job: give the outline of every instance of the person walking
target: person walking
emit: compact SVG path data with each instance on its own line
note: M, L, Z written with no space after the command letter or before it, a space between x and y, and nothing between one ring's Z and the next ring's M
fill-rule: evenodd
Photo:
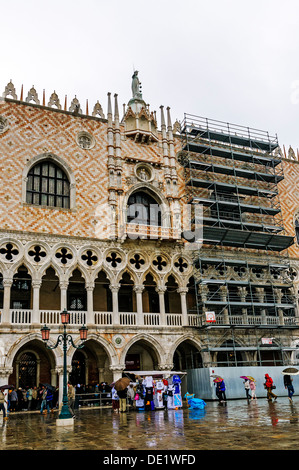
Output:
M290 401L292 401L292 397L295 391L292 383L293 381L293 380L290 375L284 375L284 385L285 387L288 391L288 397Z
M127 391L128 403L130 407L133 407L134 405L135 392L134 389L132 382L127 389Z
M121 390L117 391L118 397L119 395L120 407L120 412L126 412L127 400L127 388L123 389L125 390Z
M47 409L48 413L53 412L53 393L52 391L48 386L47 391L46 401L47 403Z
M41 403L40 414L43 414L43 412L47 413L47 411L50 412L49 409L49 403L47 401L47 394L48 392L46 387L44 386L42 386L42 399ZM44 410L45 408L45 412Z
M37 406L37 398L38 394L37 391L37 387L35 386L31 389L32 391L32 399L31 408L32 410L36 410Z
M250 391L250 381L247 377L247 379L245 379L244 384L246 395L247 400L249 400L251 398Z
M3 413L3 418L6 419L7 419L6 415L5 404L5 400L6 402L5 397L3 392L0 388L0 412L2 409Z
M251 400L253 400L253 399L257 400L256 391L256 385L254 380L250 380L249 382L249 386L251 391Z
M112 408L114 412L118 412L119 414L119 397L117 392L113 386L112 391Z
M30 411L31 411L32 405L32 387L29 387L27 391L27 399L28 405L27 410Z
M69 382L68 385L68 394L67 392L68 400L68 406L70 411L74 418L75 414L74 412L75 396L75 389L73 385Z
M11 412L15 412L17 407L18 397L17 393L15 389L14 388L11 392L10 397L10 410Z
M275 402L277 400L277 396L272 391L275 386L273 384L273 379L267 374L265 374L265 378L266 380L264 384L265 387L267 391L267 397L268 401L272 401L272 399L273 397Z
M216 394L218 398L220 404L221 403L226 402L226 396L225 392L226 388L225 385L224 380L223 380L216 382Z

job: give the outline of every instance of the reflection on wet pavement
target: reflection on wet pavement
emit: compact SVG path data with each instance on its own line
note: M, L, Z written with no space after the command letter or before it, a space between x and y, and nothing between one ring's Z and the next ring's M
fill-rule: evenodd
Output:
M50 415L42 415L38 412L10 414L8 420L3 420L2 412L0 416L0 450L162 450L277 450L290 450L297 449L299 444L299 398L294 397L293 403L284 397L270 404L266 399L259 399L249 403L245 400L233 400L223 404L208 402L205 410L193 409L163 410L140 412L132 411L116 414L109 408L96 408L80 409L77 413L73 429L56 427L57 412Z

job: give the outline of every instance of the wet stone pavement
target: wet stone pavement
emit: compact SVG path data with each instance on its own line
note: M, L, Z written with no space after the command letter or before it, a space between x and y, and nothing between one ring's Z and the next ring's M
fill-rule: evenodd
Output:
M161 410L141 412L131 411L124 413L115 413L109 408L88 407L77 411L73 428L56 427L57 412L42 416L39 412L27 412L11 413L6 421L0 413L0 450L29 450L33 451L46 450L85 450L134 451L138 450L155 451L229 450L299 450L299 397L293 397L293 404L285 397L280 397L276 402L270 403L265 399L261 398L256 401L232 400L225 405L214 402L207 402L205 410L191 410L186 407L176 410Z

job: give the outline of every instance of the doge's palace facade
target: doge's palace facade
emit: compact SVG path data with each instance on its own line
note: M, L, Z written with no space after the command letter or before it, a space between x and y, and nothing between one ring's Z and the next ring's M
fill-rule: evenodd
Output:
M62 379L62 349L46 350L42 341L40 329L45 324L51 329L50 342L55 345L57 335L61 332L60 313L65 307L72 314L69 329L75 343L79 343L79 328L84 323L88 328L88 339L83 350L75 351L72 347L68 352L68 371L73 381L85 383L116 380L126 370L169 370L186 367L186 360L198 361L201 342L195 327L197 316L195 309L192 256L181 235L183 205L185 205L183 171L176 159L176 152L180 147L177 122L172 126L169 108L160 110L161 126L158 130L156 111L152 113L143 99L136 73L132 81L132 97L120 116L117 95L108 94L107 116L98 101L91 112L82 109L76 97L67 105L67 97L62 105L55 91L47 101L45 95L40 99L34 87L18 98L12 81L5 88L0 106L1 216L0 244L1 300L0 349L1 382L24 386L30 382L59 384Z
M297 202L290 188L297 184L298 163L285 159L285 176L280 168L282 159L277 156L277 143L255 141L248 143L242 129L238 135L206 128L208 121L190 122L187 143L180 123L171 121L170 108L161 106L157 115L143 99L137 71L132 78L132 97L120 112L117 94L108 93L106 113L99 101L90 110L88 102L84 108L76 97L62 103L54 91L47 100L45 93L40 98L34 87L18 96L11 80L6 86L0 102L0 221L0 382L23 386L43 383L62 384L63 349L45 349L40 330L46 324L50 329L50 342L53 346L62 330L59 313L66 308L72 314L68 331L78 346L81 324L88 326L88 338L83 349L69 348L67 360L70 381L87 384L116 380L126 371L182 371L199 367L296 364L298 337L298 238L293 242L297 228ZM199 201L203 244L193 240L191 199ZM288 233L282 232L284 222Z

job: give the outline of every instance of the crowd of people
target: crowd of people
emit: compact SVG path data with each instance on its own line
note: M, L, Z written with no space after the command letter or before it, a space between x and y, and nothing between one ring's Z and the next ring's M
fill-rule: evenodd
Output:
M31 411L40 410L42 413L45 408L50 411L54 411L58 406L58 387L49 387L45 385L41 385L38 387L31 387L21 388L23 387L15 388L12 387L8 389L5 397L6 401L6 407L7 411L12 413L19 411Z
M256 381L252 378L244 377L244 387L246 395L247 400L257 400L256 391ZM277 395L272 391L276 389L273 380L266 372L265 377L264 388L267 393L267 401L277 400ZM226 386L224 381L221 377L220 380L214 380L216 387L216 395L220 403L224 403L227 401L226 396ZM287 391L289 400L292 401L292 398L295 392L293 385L293 380L290 375L284 374L283 379L285 388Z

